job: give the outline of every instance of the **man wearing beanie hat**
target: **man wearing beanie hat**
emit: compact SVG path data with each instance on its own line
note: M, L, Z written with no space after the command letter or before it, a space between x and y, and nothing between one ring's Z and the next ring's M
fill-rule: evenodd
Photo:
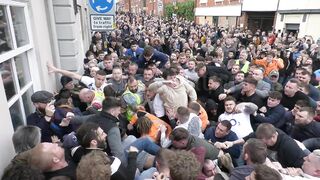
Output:
M63 88L68 90L72 90L74 88L73 79L67 76L62 76L60 80L60 82Z
M50 121L52 116L54 112L54 106L52 102L53 98L53 94L47 91L41 90L43 91L38 91L32 94L31 99L36 109L36 111L28 116L27 119L27 125L33 125L39 127L41 130L41 142L51 142L51 138L54 134L51 128L50 127Z

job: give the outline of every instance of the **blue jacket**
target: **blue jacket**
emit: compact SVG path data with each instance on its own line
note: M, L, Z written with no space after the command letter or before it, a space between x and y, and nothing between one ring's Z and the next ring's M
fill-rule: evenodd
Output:
M131 47L130 49L129 49L125 52L125 56L130 57L131 57L131 61L135 62L136 64L138 61L140 56L142 56L144 49L142 48L137 48L137 49L136 51L132 51Z
M210 140L213 143L217 142L234 141L238 139L237 135L232 131L227 135L225 137L219 138L215 136L215 127L209 127L205 132L204 136L206 140ZM229 153L232 158L239 158L241 151L241 145L236 145L235 143L235 145L228 149L222 151L226 152L224 153Z
M254 117L254 120L259 123L269 123L274 125L275 127L280 128L285 124L285 118L284 118L286 111L284 107L280 104L272 108L267 108L267 112L265 113L265 117L264 117L259 114L256 114L258 115Z
M142 54L140 56L138 61L137 62L137 63L139 67L139 68L143 68L143 69L147 67L148 65L148 64L152 63L156 64L157 62L161 62L160 63L158 67L159 69L165 67L163 66L167 63L169 56L163 53L156 50L154 50L154 54L153 55L149 61L146 61L146 60Z

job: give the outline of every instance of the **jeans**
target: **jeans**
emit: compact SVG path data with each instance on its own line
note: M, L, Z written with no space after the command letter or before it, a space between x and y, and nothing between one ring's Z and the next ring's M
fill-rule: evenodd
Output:
M142 138L140 138L133 142L130 146L133 146L135 147L140 151L138 152L145 151L152 155L156 155L160 149L160 147L149 139L150 138L144 137Z

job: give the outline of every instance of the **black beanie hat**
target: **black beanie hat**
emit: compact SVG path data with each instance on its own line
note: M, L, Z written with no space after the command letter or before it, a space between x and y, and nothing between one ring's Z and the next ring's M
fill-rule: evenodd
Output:
M60 82L63 87L68 83L74 79L71 78L66 76L62 76L60 80Z

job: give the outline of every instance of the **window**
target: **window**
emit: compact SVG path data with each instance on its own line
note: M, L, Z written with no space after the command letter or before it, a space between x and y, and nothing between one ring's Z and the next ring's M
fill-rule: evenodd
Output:
M34 111L30 97L34 91L33 90L33 86L32 75L30 69L30 64L32 64L35 58L30 57L34 57L33 50L33 45L31 41L30 30L30 24L28 14L27 4L8 0L6 4L0 5L0 71L5 91L0 93L5 93L6 100L0 99L2 101L7 101L12 122L13 127L16 131L17 127L24 124L27 116Z

